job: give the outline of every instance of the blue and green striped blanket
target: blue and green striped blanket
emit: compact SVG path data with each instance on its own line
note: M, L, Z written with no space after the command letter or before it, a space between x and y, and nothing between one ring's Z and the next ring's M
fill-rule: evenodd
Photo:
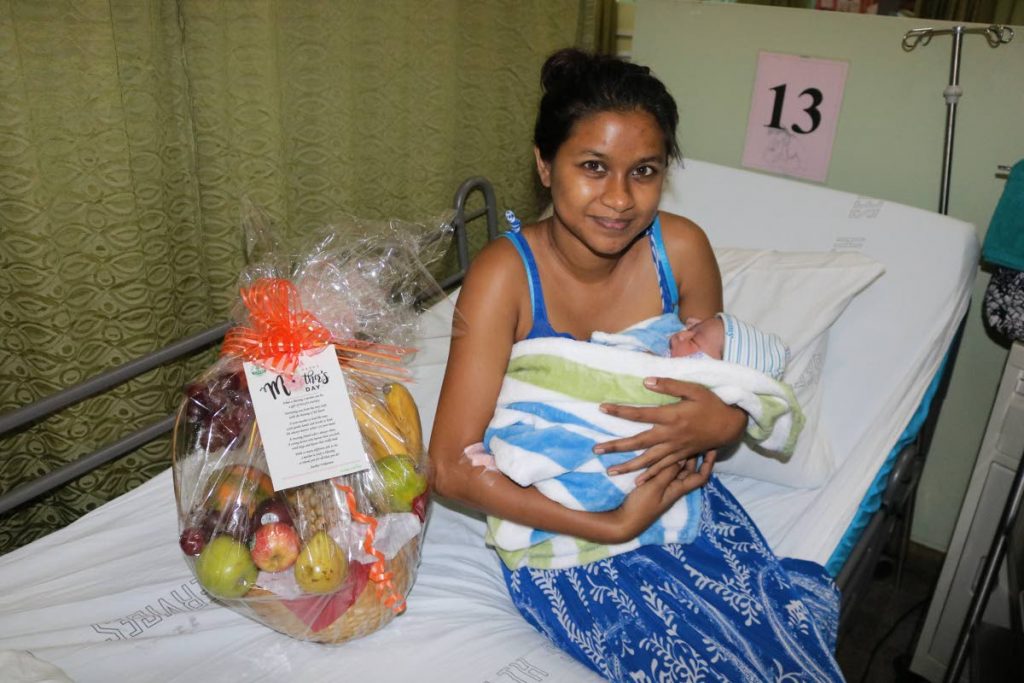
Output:
M514 345L494 415L484 435L484 446L494 457L497 468L521 486L533 486L552 499L574 510L602 511L616 508L633 488L638 472L609 476L606 469L635 457L637 452L593 454L594 444L639 433L650 426L610 416L598 410L602 402L652 406L665 404L678 399L650 391L643 386L644 377L666 377L697 383L708 387L725 402L740 407L750 416L746 435L763 449L791 455L805 419L789 386L741 365L710 359L660 357L651 354L563 338L546 337L521 341ZM632 542L608 546L528 527L492 517L488 519L488 539L510 569L523 566L558 568L576 566L649 544L688 543L696 536L700 517L701 491L689 493Z

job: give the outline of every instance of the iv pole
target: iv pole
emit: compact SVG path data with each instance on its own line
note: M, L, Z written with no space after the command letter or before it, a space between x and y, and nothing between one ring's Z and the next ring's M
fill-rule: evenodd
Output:
M1007 550L1007 540L1024 503L1024 460L1022 460L1007 498L1000 523L985 559L981 579L971 599L970 604L942 683L955 683L959 680L968 657L968 650L976 626L980 620L990 594L998 579L997 574ZM949 34L953 36L949 83L943 92L947 107L939 206L938 212L948 216L950 178L957 105L964 91L959 84L962 42L964 35L970 33L983 33L990 47L995 48L1012 40L1015 32L1009 26L993 24L985 27L970 27L959 25L946 29L921 28L908 31L903 37L902 48L909 53L919 45L927 45L934 35Z
M902 48L909 53L919 45L927 45L934 35L951 34L953 38L949 83L942 93L947 105L946 122L939 203L938 213L948 216L950 179L957 106L964 89L959 85L962 43L964 35L969 33L984 34L990 46L994 48L1010 42L1014 36L1014 31L1010 26L993 24L986 27L971 27L959 25L946 29L927 28L913 29L905 34L902 41Z
M1021 511L1024 500L1024 455L1016 472L994 537L982 564L980 579L970 602L967 613L944 676L943 683L958 683L969 655L968 650L975 627L981 620L989 597L998 580L998 574L1008 548L1008 542Z

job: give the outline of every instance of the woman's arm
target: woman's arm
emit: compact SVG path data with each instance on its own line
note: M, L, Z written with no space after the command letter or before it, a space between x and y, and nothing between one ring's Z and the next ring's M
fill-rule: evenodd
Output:
M520 320L529 320L520 309L528 297L527 286L513 246L504 239L488 246L475 260L460 290L448 363L435 419L430 446L432 485L436 492L492 515L531 527L605 543L625 542L639 534L686 492L694 488L677 479L678 466L640 488L619 509L596 513L570 510L531 487L521 487L492 467L476 466L463 454L467 446L481 441L494 410Z
M663 468L682 462L687 478L695 485L703 485L708 479L714 459L713 449L733 443L741 437L746 426L747 416L742 410L725 404L712 392L701 385L664 378L649 378L644 382L650 390L681 399L665 406L644 408L609 404L602 405L603 412L630 420L651 423L651 428L632 437L606 442L595 447L600 453L639 450L644 451L641 455L612 469L614 474L648 468L638 479L638 483L654 476ZM722 284L717 262L707 237L697 225L685 218L663 212L661 216L665 247L678 281L680 318L709 318L722 310ZM709 453L699 471L693 458L704 451Z

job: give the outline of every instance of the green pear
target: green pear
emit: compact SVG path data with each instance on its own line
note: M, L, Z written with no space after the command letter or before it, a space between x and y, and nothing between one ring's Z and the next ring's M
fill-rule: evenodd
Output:
M329 593L341 586L348 573L348 560L344 552L325 531L319 531L302 547L293 569L295 581L304 592L319 594Z
M212 539L203 549L196 561L195 566L196 575L202 586L213 596L227 599L243 597L255 583L258 575L258 570L246 545L227 535L221 535Z

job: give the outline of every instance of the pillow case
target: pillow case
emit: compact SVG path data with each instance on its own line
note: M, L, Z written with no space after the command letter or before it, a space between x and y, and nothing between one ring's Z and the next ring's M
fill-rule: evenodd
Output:
M743 476L797 488L815 488L824 484L834 471L836 465L829 440L820 421L822 394L821 378L827 355L829 330L853 298L883 274L885 267L865 255L853 252L787 252L733 248L716 248L715 253L722 274L724 310L768 332L778 334L789 346L790 358L782 380L791 385L805 413L806 423L793 455L787 460L747 442L720 452L714 471Z

